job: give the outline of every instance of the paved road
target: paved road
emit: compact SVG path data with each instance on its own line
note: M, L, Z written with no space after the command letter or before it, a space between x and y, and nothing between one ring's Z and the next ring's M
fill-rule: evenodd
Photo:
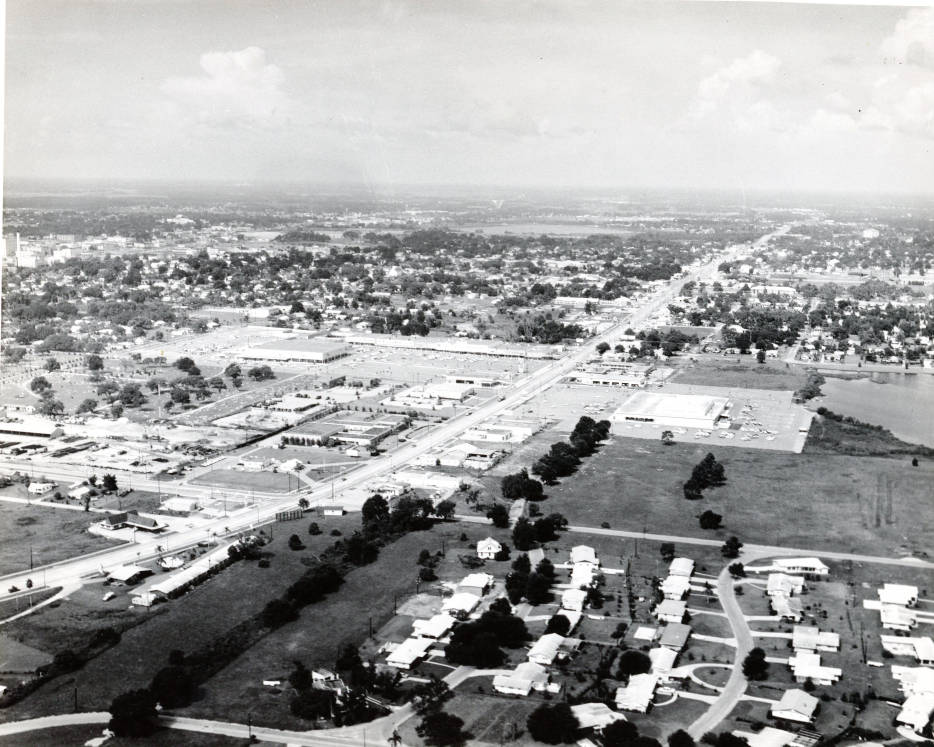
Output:
M107 724L110 719L110 714L106 712L84 712L49 716L21 721L17 721L0 724L0 736L6 736L70 725Z

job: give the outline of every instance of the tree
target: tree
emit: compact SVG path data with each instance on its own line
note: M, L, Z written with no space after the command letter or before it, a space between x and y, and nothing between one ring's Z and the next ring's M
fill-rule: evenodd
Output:
M514 560L511 566L512 570L519 573L527 575L531 572L531 563L527 553L522 553Z
M740 549L743 545L743 543L739 541L737 537L731 535L721 547L721 554L727 558L735 558L739 556Z
M150 685L150 691L157 702L164 708L181 708L190 705L197 691L197 686L188 669L184 666L170 665L160 670L154 677Z
M467 741L470 735L463 731L464 721L458 717L442 711L437 711L428 714L416 727L416 734L424 739L426 745L445 747L461 745Z
M111 416L115 419L120 418L124 411L124 406L120 402L116 402L111 405L110 410Z
M155 732L157 727L156 718L156 699L152 692L146 689L137 689L118 695L112 702L109 709L111 716L108 727L116 736L139 737L149 736Z
M520 472L507 475L501 479L501 489L503 498L510 501L522 498L534 501L542 500L543 496L543 487L541 482L529 477L527 470L523 469Z
M362 523L365 528L376 525L383 525L388 522L390 514L388 502L379 494L375 494L366 500L361 509Z
M528 551L534 547L536 533L534 528L527 518L523 517L518 519L513 529L512 536L513 543L517 550L523 551Z
M744 738L736 736L729 732L723 732L716 738L715 747L748 747L748 741Z
M538 605L546 603L552 599L552 594L550 590L551 584L551 579L534 571L528 578L525 591L525 596L529 603L534 605Z
M716 513L710 510L706 510L700 515L699 520L700 528L705 529L716 529L720 527L722 518L722 515Z
M182 371L189 372L191 369L196 367L195 362L190 357L184 356L176 360L173 365L178 369Z
M117 491L118 487L117 480L114 474L103 474L102 481L102 489L107 492L113 492Z
M651 670L651 660L647 654L641 651L634 649L630 649L625 651L621 654L619 662L618 673L621 678L633 675L646 673Z
M75 411L75 414L82 414L86 412L92 412L98 407L98 400L91 398L86 398L78 405Z
M760 680L765 679L769 667L766 657L765 651L758 647L754 647L745 658L742 665L742 670L745 677L751 680Z
M456 505L453 501L447 500L441 500L434 508L434 514L445 520L451 520L454 516Z
M303 497L298 500L298 506L302 511L307 510L309 506L309 501Z
M50 417L58 416L64 414L64 406L62 402L51 397L45 397L37 407L37 412L42 415Z
M509 523L509 513L507 508L502 504L498 503L494 503L488 511L486 515L492 522L495 527L502 528L508 527Z
M293 605L284 600L276 598L267 603L263 611L262 616L263 624L267 627L275 629L290 621L297 619L297 612Z
M733 579L745 577L746 573L744 567L742 563L737 562L730 565L729 564L728 571Z
M605 342L601 342L596 346L596 350L599 355L603 355L610 350L610 345Z
M669 563L675 558L675 544L670 542L665 542L660 544L659 550L661 557L664 562Z
M52 386L44 376L38 376L33 378L30 384L30 389L35 393L39 394L52 389Z
M661 435L661 439L664 445L670 445L674 443L674 433L670 430L664 430Z
M554 705L542 704L531 713L527 720L527 727L530 735L534 739L549 744L574 743L580 726L568 703L557 703Z
M256 381L262 381L274 378L274 374L271 368L267 365L261 365L250 368L248 372L249 377Z
M301 540L297 534L294 534L289 537L288 544L291 550L300 550L304 548L304 546Z
M312 536L320 535L323 532L317 522L310 522L308 529L308 534Z
M570 621L565 615L557 614L550 618L546 626L545 633L556 633L563 636L567 636L570 631Z
M695 747L695 741L685 730L680 729L672 733L668 738L668 743L669 747Z
M233 379L238 379L242 377L241 367L235 363L231 363L224 369L223 375Z
M141 391L140 385L135 383L127 383L120 390L118 396L119 400L124 406L133 407L138 407L144 403L145 398Z
M334 699L334 693L330 690L313 688L309 687L298 692L290 702L290 710L294 716L308 720L314 720L320 718L327 718L331 716Z
M312 686L313 679L310 671L301 661L294 661L294 667L288 678L290 685L297 690L306 690Z
M418 715L423 715L440 710L444 703L454 697L453 693L447 683L437 677L433 674L428 681L415 686L410 693L415 710Z
M766 360L766 353L764 349L759 349L756 354L756 359L759 364L764 364Z
M46 371L50 372L57 371L61 369L61 364L53 357L49 357L45 362L43 366Z
M638 736L638 728L632 722L625 720L619 720L611 723L606 726L603 731L603 741L604 747L631 747L632 743Z
M103 369L104 367L103 359L97 354L92 354L87 356L85 363L87 368L92 371L98 371Z

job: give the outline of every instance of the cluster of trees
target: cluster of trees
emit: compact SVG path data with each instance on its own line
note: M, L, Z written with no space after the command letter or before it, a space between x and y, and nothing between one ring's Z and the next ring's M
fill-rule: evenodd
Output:
M805 384L794 393L793 399L798 402L804 402L821 395L821 385L825 382L825 378L818 372L814 370L809 370L807 374Z
M761 680L765 679L767 674L769 665L766 659L766 654L764 650L758 647L754 647L747 655L744 659L742 666L743 673L746 678L752 680Z
M708 453L693 469L691 477L684 483L683 488L684 497L689 500L697 500L703 497L702 491L709 487L720 486L726 482L724 466L718 462L712 453Z
M453 663L484 668L496 667L503 662L505 656L501 648L517 648L523 645L530 637L523 620L512 614L512 608L506 599L500 598L477 620L458 625L453 631L450 642L445 649L446 658Z
M284 595L267 603L262 612L262 623L269 628L276 628L297 618L299 612L303 607L321 600L324 596L337 590L343 582L343 577L339 569L328 563L321 563L307 570L299 579L289 586Z
M557 532L567 526L567 519L561 514L556 512L537 519L534 522L524 516L517 520L512 533L513 542L517 550L524 552L534 548L538 544L557 539Z
M567 324L554 320L550 314L537 314L517 323L515 335L518 341L545 344L559 344L566 340L574 340L585 337L589 334L584 328L576 324Z
M551 446L549 452L538 459L532 466L532 473L540 476L545 483L552 484L560 477L564 477L574 473L580 464L582 459L594 453L598 443L606 439L610 431L610 423L606 420L596 421L588 416L582 416L579 420L571 434L568 442L557 442Z
M551 587L555 579L555 570L553 565L547 558L543 558L532 572L531 563L527 554L523 553L516 558L512 565L512 569L506 579L506 590L509 601L513 604L517 604L524 598L533 605L545 604L552 599Z
M529 477L527 470L523 468L521 471L503 477L501 483L501 492L504 499L510 501L521 499L533 501L540 501L544 498L542 482Z

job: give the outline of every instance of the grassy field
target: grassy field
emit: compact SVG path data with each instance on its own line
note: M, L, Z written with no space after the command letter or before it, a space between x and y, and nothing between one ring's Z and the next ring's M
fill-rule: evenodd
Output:
M597 526L606 521L613 528L720 539L735 533L743 541L818 549L895 554L924 551L934 545L934 515L929 509L934 465L925 462L913 469L908 459L784 453L681 442L667 447L660 443L611 438L596 455L584 460L578 472L554 486L545 487L548 498L540 505L544 513L560 511L574 524ZM685 501L681 485L708 450L725 466L727 484L707 490L701 501ZM696 517L707 508L723 515L723 529L701 531Z
M98 515L73 510L12 503L0 500L0 575L29 568L31 547L34 566L48 564L79 555L115 546L113 542L87 532L86 528L92 521L100 519ZM2 491L7 494L18 495L26 491L20 486L13 486Z
M302 485L297 478L286 473L275 473L267 471L255 472L218 469L197 477L191 480L192 484L213 486L220 489L228 489L242 491L252 490L266 492L287 492Z
M254 562L239 562L179 600L155 607L150 612L140 608L127 609L125 595L108 603L101 602L101 586L97 584L87 586L57 607L45 609L7 625L3 631L20 641L52 653L67 648L77 648L94 630L105 627L141 623L123 634L120 643L91 661L76 676L81 706L86 709L105 709L114 696L128 689L146 686L157 671L166 664L169 652L176 648L189 653L261 610L267 601L283 592L306 568L302 561L322 551L335 540L329 534L330 528L339 526L346 531L358 523L359 517L330 518L326 520L314 517L325 532L315 537L307 535L308 520L275 524L273 542L267 546L271 567L261 568ZM61 698L71 695L74 684L69 677L61 677L44 685L23 701L0 713L2 719L26 718L61 709ZM305 550L293 551L286 546L291 533L299 534L306 546ZM112 675L120 670L119 679Z
M687 358L672 359L677 371L671 380L683 384L764 389L797 390L805 382L805 372L798 367L789 366L783 361L771 359L762 364L757 363L755 355L726 357L710 355L704 355L696 363Z
M195 733L181 730L162 730L149 737L141 738L115 737L106 741L107 747L162 747L167 744L177 747L235 747L244 744L245 740L225 736ZM59 747L77 745L82 745L87 741L101 736L105 725L71 726L35 731L24 734L0 737L0 747L22 747L27 744L31 747Z
M274 725L284 728L310 728L309 723L290 715L288 692L276 694L261 685L262 679L283 677L291 671L296 658L310 667L332 667L341 644L349 642L359 645L368 637L370 618L375 631L391 618L395 597L400 602L415 591L416 559L421 549L439 550L443 538L448 550L447 562L458 565L456 555L466 551L466 544L458 540L462 532L468 532L472 541L486 535L485 527L466 527L454 524L442 524L429 531L409 534L381 550L378 561L348 573L342 588L323 601L303 609L299 619L273 632L204 684L202 698L182 713L188 716L226 718L243 721L245 713L252 712L253 723Z

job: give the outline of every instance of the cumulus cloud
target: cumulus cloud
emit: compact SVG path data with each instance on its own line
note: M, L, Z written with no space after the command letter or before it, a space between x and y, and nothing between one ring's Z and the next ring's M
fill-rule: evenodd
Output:
M761 50L755 50L748 55L734 60L700 81L697 94L691 110L692 118L701 119L722 109L728 109L737 115L740 122L747 120L760 120L764 117L771 117L768 104L762 97L762 88L773 80L781 66L781 60Z
M267 62L265 50L253 46L237 51L203 53L200 58L201 75L167 78L160 88L181 114L203 124L221 126L254 126L268 124L284 116L290 102L283 89L284 75L279 67Z
M912 65L934 70L934 7L909 11L905 18L898 22L892 34L884 40L881 46L881 52L887 63Z

